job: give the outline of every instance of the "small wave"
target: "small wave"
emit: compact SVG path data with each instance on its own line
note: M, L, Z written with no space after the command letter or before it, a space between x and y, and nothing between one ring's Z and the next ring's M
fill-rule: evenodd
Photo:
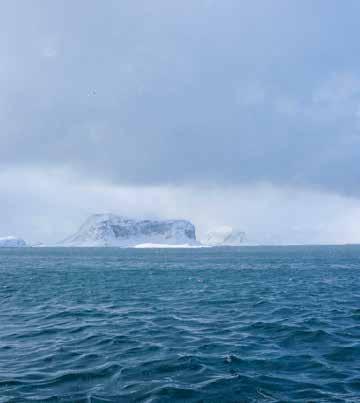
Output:
M62 250L40 249L23 255L14 252L6 261L0 253L2 280L0 312L0 402L161 402L187 401L204 402L356 402L360 394L359 362L360 358L359 330L360 280L358 265L360 250L347 257L346 251L332 253L330 262L327 249L304 250L300 247L295 250L284 247L279 249L214 249L163 251L159 253L150 251L106 249Z

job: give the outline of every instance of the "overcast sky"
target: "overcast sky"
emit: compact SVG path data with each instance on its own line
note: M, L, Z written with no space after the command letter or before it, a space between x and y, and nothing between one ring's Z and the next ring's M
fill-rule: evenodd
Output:
M88 214L107 211L141 217L188 218L197 223L200 233L218 225L233 225L249 232L257 239L274 239L284 242L360 242L360 48L360 1L318 0L251 0L247 1L231 0L78 1L2 0L0 6L0 235L21 235L33 242L60 239L75 229Z

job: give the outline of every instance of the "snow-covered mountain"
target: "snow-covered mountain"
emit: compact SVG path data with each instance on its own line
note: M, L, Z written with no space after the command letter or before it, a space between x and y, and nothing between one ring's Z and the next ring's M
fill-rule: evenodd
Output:
M195 246L200 244L196 241L195 228L191 222L184 220L166 220L162 221L152 220L136 220L112 214L96 214L89 217L76 233L58 244L58 246L67 246L100 247L104 246L127 247L133 247L141 245L182 245Z
M245 232L241 231L235 230L231 227L227 226L223 226L211 231L207 233L202 241L203 244L209 246L236 246L241 245L247 242L246 236Z
M22 239L17 237L11 236L7 236L5 237L0 237L0 247L24 247L26 246L26 242Z

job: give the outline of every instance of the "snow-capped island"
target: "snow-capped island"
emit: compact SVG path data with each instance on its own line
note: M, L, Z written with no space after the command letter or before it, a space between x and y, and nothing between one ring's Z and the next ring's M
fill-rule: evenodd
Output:
M72 247L193 247L201 245L196 239L195 226L190 222L186 220L137 220L124 217L113 214L96 214L89 217L76 233L57 244L57 246Z
M0 247L6 247L4 248L11 247L24 247L26 246L26 242L22 239L14 236L7 236L5 237L0 237Z
M247 241L246 234L242 231L236 230L229 226L223 226L215 229L207 233L202 241L203 244L207 246L237 246L244 245Z

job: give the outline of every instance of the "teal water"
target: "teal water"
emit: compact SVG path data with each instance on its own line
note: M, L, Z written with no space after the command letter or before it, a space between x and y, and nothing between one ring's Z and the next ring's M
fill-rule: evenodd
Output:
M360 246L328 247L257 247L179 250L59 249L42 248L6 249L0 251L0 402L129 402L133 401L160 402L188 401L225 402L360 402Z

